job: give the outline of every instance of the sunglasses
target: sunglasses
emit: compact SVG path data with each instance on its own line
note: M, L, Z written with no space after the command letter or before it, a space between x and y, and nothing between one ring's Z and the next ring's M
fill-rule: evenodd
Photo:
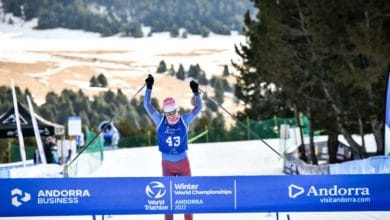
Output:
M174 110L170 112L167 112L163 113L167 116L172 116L176 115L177 111L178 110Z

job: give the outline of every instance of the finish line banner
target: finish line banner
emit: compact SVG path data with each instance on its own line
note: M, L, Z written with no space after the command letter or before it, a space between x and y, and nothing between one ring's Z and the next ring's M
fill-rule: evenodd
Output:
M390 175L332 175L310 176L235 176L213 177L140 177L118 178L57 178L23 179L0 179L0 216L40 216L63 215L124 214L198 213L240 212L307 211L390 211L390 190L388 184L390 180Z

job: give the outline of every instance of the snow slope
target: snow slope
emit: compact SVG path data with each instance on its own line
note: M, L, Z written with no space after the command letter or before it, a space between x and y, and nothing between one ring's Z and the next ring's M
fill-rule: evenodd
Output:
M264 144L259 141L249 141L245 142L231 142L196 144L191 144L188 151L191 164L192 172L193 176L222 176L245 175L273 175L282 174L282 160L277 158L279 156L267 148ZM108 176L112 177L125 176L161 176L161 156L156 146L151 147L147 147L131 149L121 149L114 151L106 151L103 165L93 176ZM278 140L271 140L270 143L278 143Z
M200 36L190 35L186 39L176 38L171 38L168 33L156 33L151 37L138 38L122 37L118 36L102 37L95 33L59 28L48 30L36 30L31 28L35 26L36 20L26 23L18 22L14 25L0 23L0 85L10 86L10 77L15 80L16 85L23 90L28 88L35 102L39 105L43 104L47 93L52 91L59 94L66 88L75 91L81 90L91 98L100 92L109 90L114 91L120 90L130 98L142 85L148 73L154 73L160 61L164 60L169 69L172 65L177 72L181 63L186 71L192 65L199 64L209 78L222 75L224 65L228 65L231 73L236 73L230 61L238 62L240 58L235 51L234 45L245 44L245 36L234 33L230 36L216 35L212 34L207 39ZM168 96L172 96L172 91L185 91L174 95L178 104L185 108L192 108L189 99L192 95L187 82L171 77L166 74L155 74L156 79L153 96L161 101ZM90 79L102 72L108 79L108 88L90 87ZM232 93L226 93L224 105L234 113L243 106L237 103ZM225 78L233 85L235 81L235 77L232 75ZM202 89L213 94L213 88L204 86Z

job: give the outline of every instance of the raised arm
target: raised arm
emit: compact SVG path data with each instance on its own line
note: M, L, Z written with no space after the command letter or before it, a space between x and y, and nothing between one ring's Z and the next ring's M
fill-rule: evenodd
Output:
M201 111L203 107L203 103L199 92L199 84L193 80L190 83L190 87L194 95L194 108L189 112L182 116L185 123L187 126L191 124Z
M146 86L147 88L145 92L144 100L143 104L146 111L151 118L157 127L163 116L155 109L151 102L151 98L152 88L154 83L154 79L152 75L149 74L147 79L145 79Z

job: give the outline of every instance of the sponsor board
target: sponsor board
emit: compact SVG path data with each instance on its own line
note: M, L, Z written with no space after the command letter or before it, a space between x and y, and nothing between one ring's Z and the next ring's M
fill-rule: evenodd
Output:
M298 211L390 211L390 191L386 185L390 180L390 175L323 175L319 176L246 176L202 177L161 177L97 178L56 178L34 179L0 179L0 216L90 215L95 214L137 214L194 213L243 212Z

